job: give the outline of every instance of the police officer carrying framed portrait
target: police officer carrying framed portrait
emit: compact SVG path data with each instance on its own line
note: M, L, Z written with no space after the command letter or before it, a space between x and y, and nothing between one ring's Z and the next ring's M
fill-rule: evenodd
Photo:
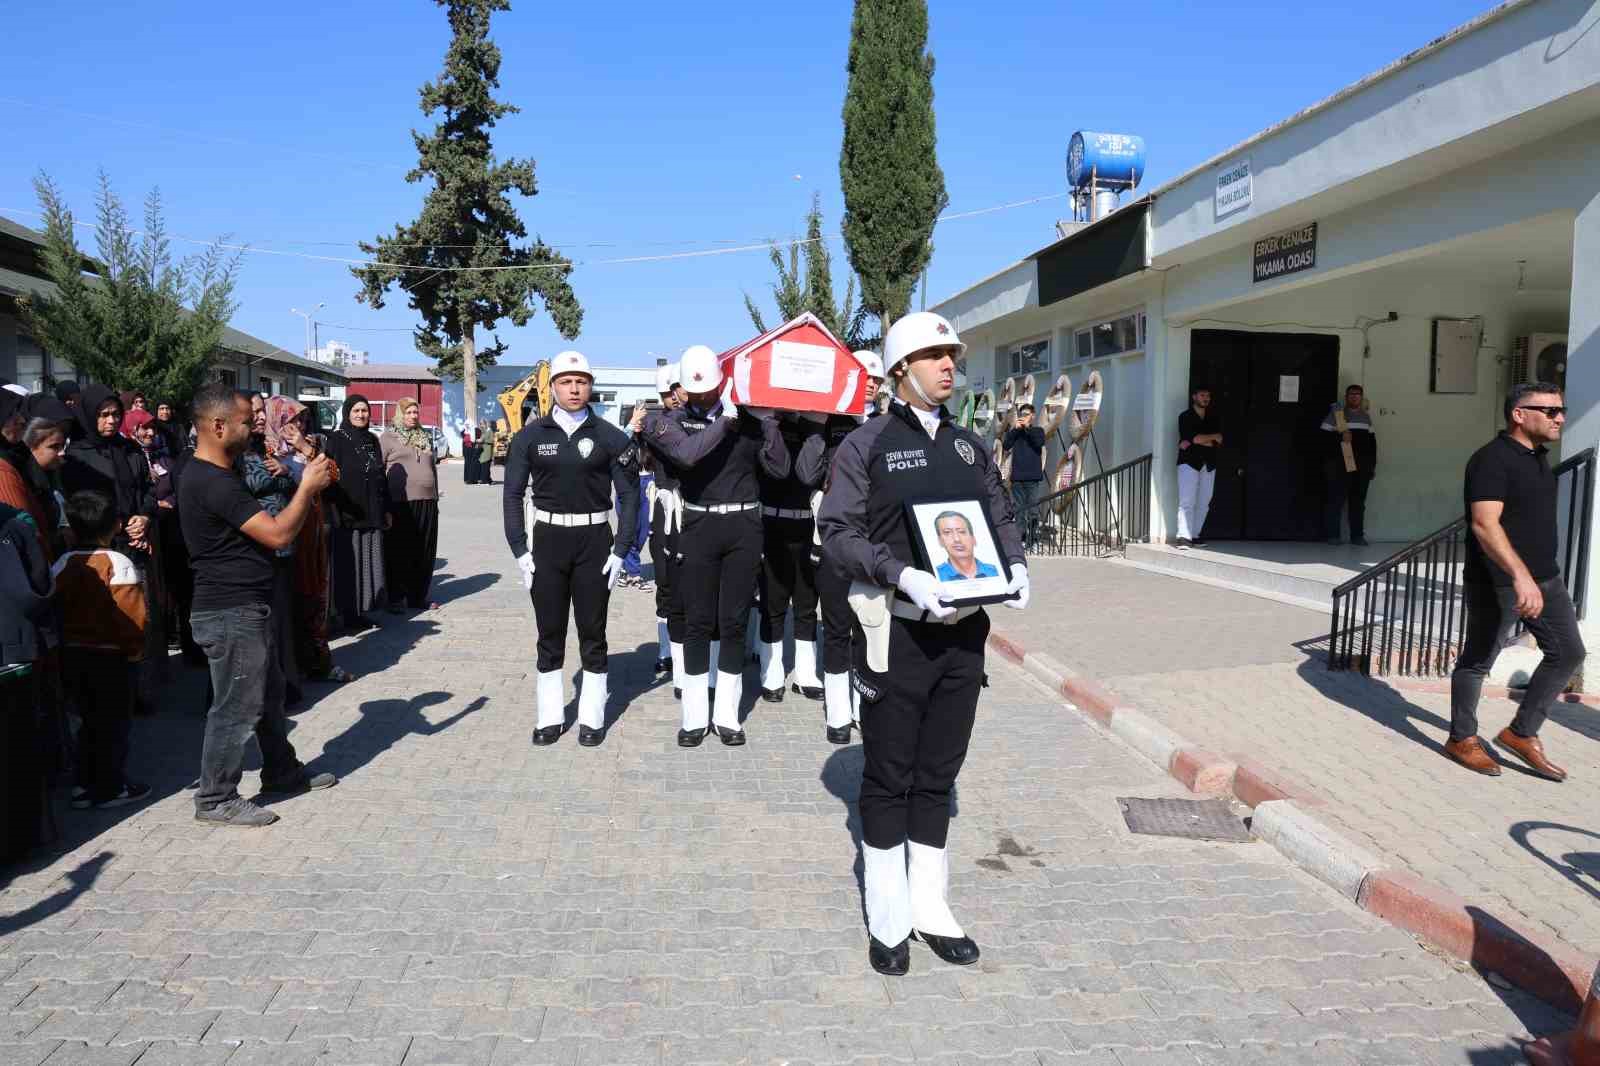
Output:
M592 748L605 741L608 658L606 624L609 599L635 535L639 503L638 447L624 431L588 409L594 377L584 355L568 350L551 360L551 390L555 401L549 415L531 420L512 440L508 449L503 494L504 531L534 605L537 633L536 727L531 741L538 747L555 743L567 728L562 674L570 613L577 626L582 667L578 704L579 744ZM616 532L610 528L613 497L616 501Z
M907 973L913 936L946 962L963 966L978 961L979 947L967 936L948 905L949 858L947 848L952 790L969 747L984 670L989 620L980 603L998 598L979 581L941 580L931 569L935 549L913 518L916 508L931 508L930 525L947 512L992 531L1005 606L1022 609L1030 596L1022 543L998 468L982 438L957 424L942 405L953 393L955 369L966 349L948 322L936 314L919 311L895 321L884 340L884 364L894 396L886 413L863 424L839 445L819 520L824 552L852 582L848 596L856 621L852 653L864 757L860 799L869 963L881 974ZM945 560L963 566L967 548L952 541Z

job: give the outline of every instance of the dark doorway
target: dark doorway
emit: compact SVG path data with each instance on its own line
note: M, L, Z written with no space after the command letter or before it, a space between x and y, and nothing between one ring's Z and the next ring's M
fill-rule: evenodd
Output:
M1210 539L1319 540L1324 537L1321 421L1338 396L1339 338L1325 335L1196 330L1192 334L1190 388L1209 386L1224 435L1214 494L1202 535Z

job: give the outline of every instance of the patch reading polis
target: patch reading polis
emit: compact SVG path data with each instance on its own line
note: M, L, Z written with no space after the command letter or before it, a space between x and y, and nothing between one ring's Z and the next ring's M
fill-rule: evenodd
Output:
M537 454L542 457L552 457L558 454L559 445L552 442L538 444Z
M594 445L592 439L586 438L578 440L577 449L582 458L587 459L593 451Z
M975 464L976 454L974 448L969 442L963 439L956 439L954 442L954 447L957 454L966 464L971 465Z

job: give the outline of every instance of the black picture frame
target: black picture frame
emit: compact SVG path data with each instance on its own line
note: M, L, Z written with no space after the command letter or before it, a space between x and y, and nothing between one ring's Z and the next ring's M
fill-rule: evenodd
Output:
M1008 591L1012 575L1011 566L1002 549L987 501L980 496L928 497L905 501L903 506L909 537L919 566L941 581L941 600L957 607L984 605L1016 599L1018 594ZM948 563L948 553L937 545L937 536L930 534L939 516L946 511L955 511L967 519L975 540L973 555L980 567L992 563L997 573L991 577L972 579L946 579L941 573L941 560Z

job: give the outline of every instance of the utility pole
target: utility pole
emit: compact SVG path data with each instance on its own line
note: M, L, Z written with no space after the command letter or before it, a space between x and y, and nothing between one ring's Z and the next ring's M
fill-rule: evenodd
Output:
M290 308L290 313L302 317L305 321L306 342L305 357L309 360L313 359L314 317L315 313L325 307L325 302L319 302L309 313L295 308Z

